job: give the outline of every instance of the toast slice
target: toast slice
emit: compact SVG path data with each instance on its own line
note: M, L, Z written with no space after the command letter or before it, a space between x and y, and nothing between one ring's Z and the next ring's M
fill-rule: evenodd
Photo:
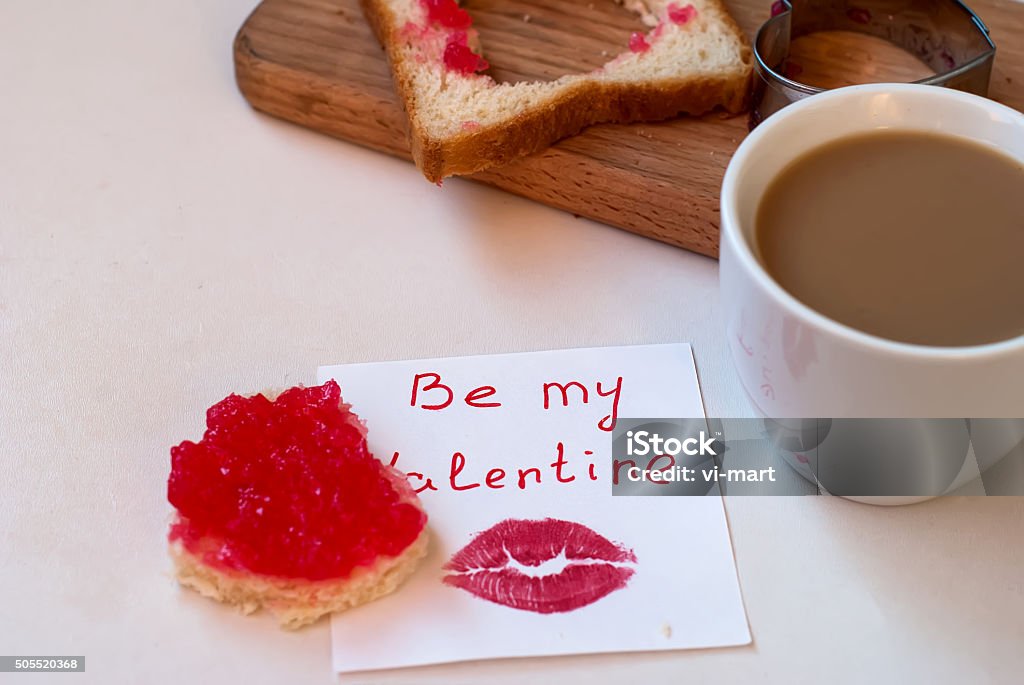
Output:
M425 528L413 543L396 556L378 559L372 566L359 568L347 578L314 581L299 579L286 579L222 568L209 564L202 555L187 548L179 542L171 542L170 551L179 584L215 600L235 607L245 615L266 608L275 616L282 628L293 630L314 623L324 616L349 609L393 593L417 568L427 551L429 535ZM206 548L215 549L221 543L213 538L201 542Z
M207 410L206 430L198 443L187 440L172 448L167 498L177 511L167 536L179 584L248 614L263 608L274 614L283 628L294 629L394 592L416 569L428 551L429 535L425 510L405 474L375 458L369 451L366 426L344 401L336 380L320 386L291 388L280 393L273 391L245 397L232 394Z
M736 114L746 107L752 70L752 54L747 40L719 0L618 0L653 27L646 33L633 33L625 50L598 69L586 73L565 75L551 82L498 83L486 74L487 64L468 13L451 0L360 0L365 14L387 54L393 77L408 116L411 150L416 163L427 179L437 183L446 176L469 174L536 152L595 123L663 120L684 113L697 115L719 107Z

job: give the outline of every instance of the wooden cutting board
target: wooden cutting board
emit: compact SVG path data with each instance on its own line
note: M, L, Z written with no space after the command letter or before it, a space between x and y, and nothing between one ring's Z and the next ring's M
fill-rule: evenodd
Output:
M719 187L729 158L747 132L747 118L713 114L700 118L685 117L662 123L595 126L534 156L471 177L543 203L710 256L717 256ZM255 109L330 135L408 159L404 114L395 94L384 54L363 18L357 0L264 0L239 30L234 47L236 77L242 93ZM637 18L610 0L465 0L463 4L474 17L494 77L500 81L547 80L597 67L625 48L631 31L644 29ZM922 77L921 65L900 50L863 37L833 34L794 45L793 59L802 70L801 80L827 86L875 80L911 80ZM1024 109L1024 6L1012 0L972 0L971 4L989 26L998 49L990 96L1018 109ZM770 0L725 0L738 23L751 37L769 15Z

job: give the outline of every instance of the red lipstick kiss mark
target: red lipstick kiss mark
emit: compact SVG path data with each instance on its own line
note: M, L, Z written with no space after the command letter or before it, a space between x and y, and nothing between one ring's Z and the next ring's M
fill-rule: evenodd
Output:
M611 541L582 524L549 518L542 520L507 519L478 534L445 564L444 569L450 573L442 579L445 584L462 589L479 598L512 608L546 614L572 611L597 601L614 591L624 588L635 571L623 563L636 563L635 553L623 546Z

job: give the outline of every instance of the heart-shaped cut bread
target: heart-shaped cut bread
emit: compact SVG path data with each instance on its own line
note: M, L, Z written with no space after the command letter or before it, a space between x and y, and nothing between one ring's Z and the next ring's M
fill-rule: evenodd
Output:
M642 15L650 31L633 34L621 52L601 67L585 73L566 75L549 82L498 83L486 73L487 63L469 14L452 0L361 0L362 8L387 53L395 83L408 116L411 151L426 179L436 182L447 176L473 173L537 151L592 124L663 120L683 113L699 115L719 106L735 114L746 107L752 70L750 45L719 0L624 0L625 6Z
M258 394L250 397L231 395L207 410L207 429L199 442L185 441L171 449L172 464L167 497L178 511L168 537L179 583L214 599L236 606L246 613L265 607L275 614L285 628L298 628L331 613L362 604L394 591L416 568L427 547L426 514L404 475L376 459L368 448L365 426L341 399L340 387L333 379L321 386L292 388L281 393Z

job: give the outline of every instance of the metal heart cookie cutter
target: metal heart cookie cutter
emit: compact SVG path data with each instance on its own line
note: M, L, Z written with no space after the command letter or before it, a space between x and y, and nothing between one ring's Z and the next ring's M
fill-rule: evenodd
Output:
M854 2L839 0L778 0L772 7L772 16L759 30L754 42L755 72L750 127L754 127L773 113L794 102L826 90L799 82L783 74L792 39L823 31L851 31L883 38L916 56L936 73L915 83L943 86L986 96L996 48L984 23L971 9L958 0L858 0Z

